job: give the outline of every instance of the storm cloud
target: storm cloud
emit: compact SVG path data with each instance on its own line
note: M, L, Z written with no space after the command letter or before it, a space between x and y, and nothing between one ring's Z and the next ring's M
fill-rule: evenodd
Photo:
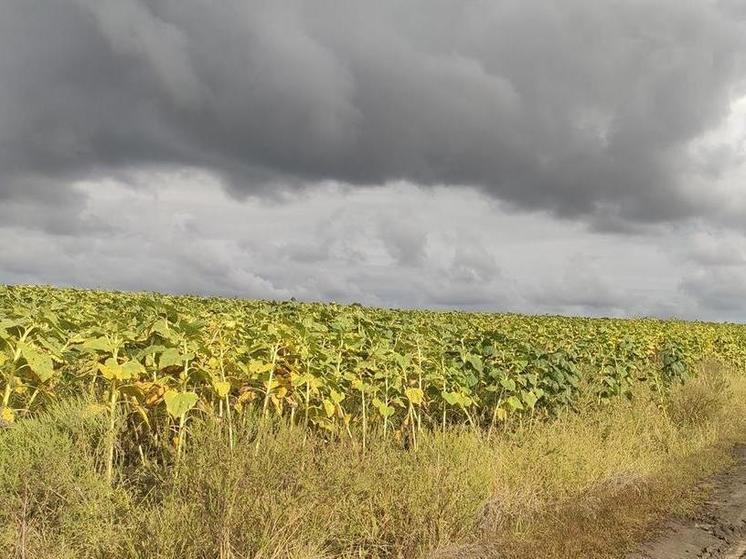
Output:
M746 23L738 17L740 4L673 0L602 2L586 0L522 2L441 0L352 2L145 0L3 0L0 33L0 166L3 196L16 195L32 177L77 179L148 166L192 166L216 172L236 195L331 179L353 185L373 185L401 179L422 185L472 185L517 207L585 217L599 227L617 227L627 221L658 222L717 212L687 187L687 180L706 173L710 162L693 160L689 143L724 120L743 83Z
M645 314L745 318L746 307L728 308L746 274L746 6L742 0L523 1L515 0L351 0L346 2L277 0L0 0L0 191L0 280L254 296L358 300L373 304L621 314Z

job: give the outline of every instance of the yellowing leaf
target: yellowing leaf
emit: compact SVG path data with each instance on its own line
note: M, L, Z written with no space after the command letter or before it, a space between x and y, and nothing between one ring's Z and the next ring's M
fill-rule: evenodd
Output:
M514 410L522 410L525 408L524 407L521 401L515 396L510 396L506 401L509 406Z
M247 390L243 392L238 396L237 402L242 404L254 401L257 397L257 393L252 390Z
M98 364L98 369L102 376L108 380L113 380L118 378L119 374L119 366L117 362L112 358L108 358L104 364Z
M526 403L528 407L532 409L535 405L538 400L537 396L533 392L529 390L522 393L522 397L524 402Z
M12 409L8 407L4 407L0 413L0 419L1 419L8 423L13 423L15 420L15 414Z
M283 402L285 401L279 398L274 395L270 395L270 400L273 404L279 413L281 414L283 409Z
M335 412L336 408L335 404L331 401L327 399L326 398L323 402L323 406L326 414L329 418L333 416Z
M139 392L142 393L143 404L146 406L151 407L159 403L166 390L166 386L162 384L153 382L135 382L134 385Z
M424 395L423 391L419 388L405 388L405 394L407 398L412 404L417 406L422 404L424 400Z
M123 364L119 364L114 358L108 358L104 364L98 364L98 368L104 378L108 380L129 380L138 376L144 370L141 364L136 361L128 361Z
M273 367L272 363L267 363L260 361L253 361L249 363L248 369L250 373L255 374L259 374L271 371Z
M224 398L229 392L231 387L230 382L226 381L213 381L213 387L216 393L220 398Z

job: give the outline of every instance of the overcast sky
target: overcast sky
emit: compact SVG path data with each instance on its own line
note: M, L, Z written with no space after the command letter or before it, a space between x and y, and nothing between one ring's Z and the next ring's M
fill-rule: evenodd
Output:
M354 301L375 305L628 316L647 315L746 321L746 0L266 0L0 0L0 281L283 299Z

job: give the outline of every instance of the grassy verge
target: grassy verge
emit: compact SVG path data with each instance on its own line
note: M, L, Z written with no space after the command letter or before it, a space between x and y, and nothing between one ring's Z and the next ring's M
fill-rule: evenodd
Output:
M193 422L184 461L178 473L143 457L145 461L119 464L114 486L107 484L104 455L107 418L77 402L64 403L39 416L0 431L0 555L4 557L57 559L107 557L314 559L328 558L441 557L615 557L632 545L666 513L687 511L698 498L695 482L727 465L730 446L746 437L746 378L713 367L663 398L641 393L631 402L619 400L601 409L591 404L548 423L528 424L487 439L483 433L458 429L423 435L416 453L374 436L365 452L346 440L331 442L288 425L250 421L236 427L234 449L219 424Z

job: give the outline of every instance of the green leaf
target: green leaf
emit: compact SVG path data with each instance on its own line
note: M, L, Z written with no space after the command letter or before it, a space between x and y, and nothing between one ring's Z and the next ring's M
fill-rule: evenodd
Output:
M151 332L157 333L168 340L172 335L168 323L165 319L158 319L151 327Z
M389 417L394 414L395 410L393 407L388 405L379 399L374 397L372 403L379 413L383 418Z
M126 379L138 378L141 374L145 372L144 368L139 362L134 360L130 360L120 365L122 373Z
M527 404L530 409L533 409L538 399L532 390L522 392L523 401Z
M505 378L500 381L501 386L507 390L513 393L516 389L516 384L514 380L509 378Z
M515 396L510 396L506 401L507 404L514 410L522 410L525 408L524 407L521 401Z
M8 319L2 319L0 322L0 329L5 330L13 328L20 328L23 326L22 322L18 320Z
M177 348L169 348L164 351L160 354L158 365L160 370L162 370L172 366L184 366L184 357Z
M447 403L451 405L455 405L457 400L457 394L452 392L442 391L441 394L442 397Z
M198 400L197 394L193 392L179 392L172 390L167 390L163 397L169 415L177 419L184 417L188 411L194 407Z
M19 343L22 357L26 360L28 367L32 372L41 382L45 382L54 376L54 371L52 359L49 355L40 351L32 346L25 343Z
M467 362L469 362L475 370L482 374L483 371L483 363L480 357L476 355L471 354L467 356Z
M82 345L82 349L90 351L105 352L112 353L114 349L109 339L105 337L98 337L85 340Z
M402 369L406 369L409 367L410 361L410 356L408 355L402 355L398 353L394 353L394 358L397 363Z

